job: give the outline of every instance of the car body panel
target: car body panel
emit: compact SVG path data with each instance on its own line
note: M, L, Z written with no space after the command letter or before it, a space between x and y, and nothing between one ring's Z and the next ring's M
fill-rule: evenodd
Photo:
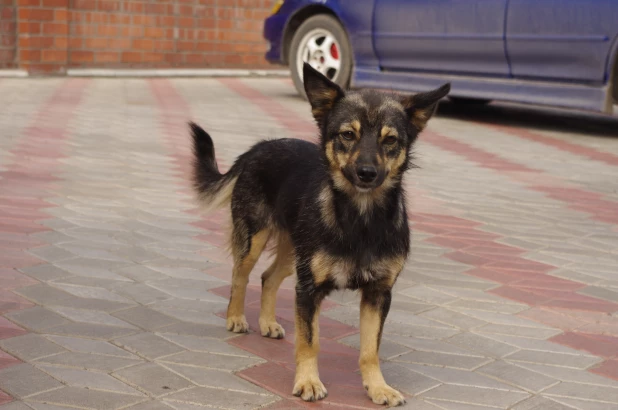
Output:
M353 68L351 86L421 91L451 80L453 85L451 96L492 99L612 112L611 74L618 55L618 0L286 0L278 13L268 18L264 26L264 35L271 45L265 57L273 63L286 64L288 58L284 54L284 41L291 20L313 7L336 17L345 29L352 48Z

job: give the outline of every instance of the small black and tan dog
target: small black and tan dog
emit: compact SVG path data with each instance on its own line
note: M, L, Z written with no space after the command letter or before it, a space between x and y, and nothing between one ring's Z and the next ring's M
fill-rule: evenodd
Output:
M273 243L276 254L275 260L262 275L261 311L259 318L260 333L265 337L282 338L285 332L275 319L276 291L286 277L296 272L296 373L293 394L307 401L322 399L328 394L318 375L318 318L321 302L333 289L352 289L361 291L360 320L360 368L364 386L374 403L396 406L405 402L401 393L387 385L380 370L378 354L383 325L390 307L392 288L408 256L410 239L402 177L410 165L412 145L434 112L439 100L449 94L449 83L433 91L405 97L369 90L346 92L305 63L303 75L306 93L320 132L320 144L291 139L262 141L240 156L226 174L219 173L212 138L198 125L191 123L195 154L194 183L201 203L211 209L231 205L232 222L231 249L234 262L231 295L227 312L227 329L236 332L248 332L248 325L244 315L244 303L249 274L269 241Z

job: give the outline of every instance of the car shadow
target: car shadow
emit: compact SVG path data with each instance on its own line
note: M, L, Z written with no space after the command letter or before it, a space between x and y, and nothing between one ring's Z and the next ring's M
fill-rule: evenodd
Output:
M488 124L552 131L582 134L589 136L609 138L618 138L618 117L605 116L600 114L535 106L525 106L516 104L496 103L485 105L458 103L445 101L439 105L437 116L468 121L475 121Z

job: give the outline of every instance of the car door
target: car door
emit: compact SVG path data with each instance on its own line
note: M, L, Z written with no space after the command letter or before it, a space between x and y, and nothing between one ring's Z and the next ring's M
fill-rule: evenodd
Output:
M514 77L588 83L603 83L607 78L608 54L618 31L618 0L510 0L508 5L506 39L506 47Z
M402 71L420 71L477 75L506 76L510 73L504 47L504 20L507 0L376 0L374 19L374 44L382 69Z

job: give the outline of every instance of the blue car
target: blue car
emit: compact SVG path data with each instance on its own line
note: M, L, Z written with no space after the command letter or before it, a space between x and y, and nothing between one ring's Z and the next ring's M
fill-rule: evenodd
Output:
M307 62L343 87L370 87L415 92L430 90L449 80L452 84L451 99L456 102L479 103L500 100L582 109L612 114L618 105L618 0L285 0L276 2L271 16L265 20L264 35L270 45L265 57L272 63L289 65L294 83L300 94L304 95L302 84L302 63Z

